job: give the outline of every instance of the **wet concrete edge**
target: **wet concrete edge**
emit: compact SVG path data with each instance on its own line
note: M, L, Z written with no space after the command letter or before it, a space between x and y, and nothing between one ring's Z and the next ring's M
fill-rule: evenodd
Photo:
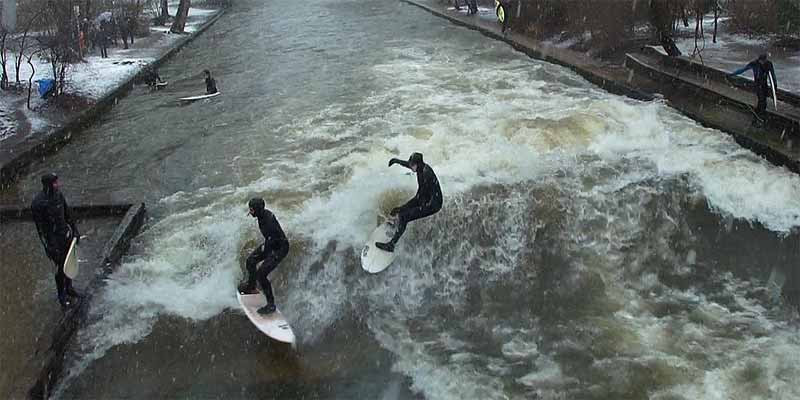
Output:
M90 283L80 304L65 314L52 334L51 344L47 350L39 357L42 369L28 393L28 399L48 399L64 373L64 363L66 356L66 351L74 335L85 321L94 295L98 288L102 287L107 276L113 271L113 267L118 264L123 255L130 248L130 243L139 232L143 224L146 210L144 203L129 205L126 213L113 235L106 244L100 264L103 272L95 276Z
M516 50L524 53L532 58L538 59L568 68L580 75L585 79L607 91L615 94L624 95L638 100L649 101L654 99L653 95L637 89L629 85L625 82L619 82L590 70L544 53L525 44L520 43L511 37L503 35L490 29L463 20L430 6L410 0L400 0L406 3L420 8L440 17L444 18L455 24L477 31L490 38L504 42L510 45Z
M652 46L645 46L642 50L642 53L660 58L665 64L687 70L702 76L707 79L730 82L736 87L750 92L754 91L755 85L753 81L740 76L730 77L729 72L705 64L687 56L671 57L659 51ZM794 106L800 106L800 95L780 88L776 91L778 99Z
M635 54L626 54L625 65L630 69L647 75L652 79L663 83L676 84L681 84L692 87L703 92L716 100L751 108L752 104L726 96L711 89L683 79L679 76L661 69L656 65L650 65L646 62L637 58ZM728 75L723 71L704 66L683 64L690 61L676 59L664 56L657 55L664 64L675 66L701 77L706 80L711 80L723 83ZM800 123L797 121L778 112L768 109L765 122L777 130L796 135L800 132ZM743 78L735 78L735 85L743 89L752 91L752 84ZM650 49L650 54L656 51ZM780 100L786 101L787 97ZM790 100L788 104L794 104Z
M727 127L718 125L707 120L693 110L673 104L669 105L704 126L726 132L731 135L738 144L761 156L774 165L783 166L796 173L800 173L800 160L795 159L778 149L754 139L747 135L733 131ZM727 103L734 107L750 107L750 106L707 89L703 87L681 79L671 74L648 65L629 53L626 57L626 66L636 72L642 74L655 81L672 85L677 88L692 92L708 101L723 104ZM797 122L783 117L779 119L773 113L769 118L767 123L786 132L797 133Z
M114 216L125 215L130 208L132 204L91 204L89 205L84 205L70 206L70 210L73 217L77 219L93 218ZM0 222L15 221L26 221L31 222L32 218L31 209L28 207L0 206Z
M23 142L19 145L24 148L11 160L0 167L0 190L15 183L17 179L34 160L56 152L70 141L72 137L94 122L106 111L116 105L119 99L124 97L132 90L134 83L141 80L143 67L141 71L120 84L117 88L100 98L95 104L79 114L73 119L60 127L51 128L47 133L43 134L40 142L32 145L27 145ZM170 48L164 52L148 65L156 68L167 61L184 47L203 33L225 14L225 8L218 11L196 31L179 40Z

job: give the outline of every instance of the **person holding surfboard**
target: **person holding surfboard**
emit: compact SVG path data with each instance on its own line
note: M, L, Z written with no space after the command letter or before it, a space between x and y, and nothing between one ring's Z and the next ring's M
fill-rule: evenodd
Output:
M207 90L207 94L213 94L218 92L218 89L217 89L215 80L211 77L211 73L208 69L204 70L205 78L205 82Z
M267 301L266 305L258 309L259 314L266 315L274 313L276 309L272 288L268 276L288 254L289 243L281 227L273 213L265 207L265 201L261 198L253 198L248 203L250 215L257 219L259 228L265 240L264 244L253 250L246 260L246 266L248 273L247 280L239 284L238 289L241 294L257 294L256 281L260 284ZM261 267L257 269L256 266L261 262Z
M773 64L768 59L767 54L761 54L757 59L752 61L745 66L733 72L729 76L736 76L741 74L748 70L752 69L754 74L755 90L758 100L756 108L756 117L753 122L754 126L762 124L766 116L767 97L769 97L770 89L768 83L771 79L774 100L777 98L774 95L777 91L777 81Z
M389 162L389 168L394 164L398 164L411 170L416 173L418 185L418 189L416 195L404 205L393 209L390 214L397 217L397 229L389 242L383 243L376 242L375 246L380 249L389 252L393 252L396 244L404 232L408 223L412 221L430 216L440 211L442 206L443 199L441 190L438 179L433 170L429 165L425 164L421 153L415 152L410 156L408 161L404 161L393 157Z
M32 214L40 240L47 255L56 265L56 273L55 278L59 302L64 309L71 305L70 297L75 298L83 297L72 286L72 281L64 272L64 264L73 238L79 243L80 235L75 222L70 213L68 204L60 190L61 184L56 174L49 173L41 176L42 191L36 195L31 205Z

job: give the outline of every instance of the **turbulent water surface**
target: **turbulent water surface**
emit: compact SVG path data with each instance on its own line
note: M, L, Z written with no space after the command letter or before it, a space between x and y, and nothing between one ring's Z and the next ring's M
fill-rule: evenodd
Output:
M100 123L32 172L26 192L35 192L35 176L46 169L59 170L66 185L90 197L116 200L145 199L151 218L131 253L100 294L68 360L69 376L59 390L62 397L302 398L551 399L790 399L800 397L800 337L793 319L769 286L771 271L798 265L795 228L800 222L800 178L741 149L724 133L703 128L659 102L645 103L605 93L566 69L530 59L501 44L392 0L241 1L206 33L159 71L172 84L156 94L137 89ZM253 220L246 215L246 202L253 194L265 197L291 239L291 253L274 275L278 301L300 339L295 350L266 339L239 313L234 292L244 255L260 240ZM416 180L400 167L386 168L389 157L406 157L413 151L420 151L438 174L446 198L438 215L412 224L400 244L397 262L383 274L369 275L360 270L358 254L381 212L414 194ZM201 70L211 68L224 95L210 101L179 107L174 99L202 91Z

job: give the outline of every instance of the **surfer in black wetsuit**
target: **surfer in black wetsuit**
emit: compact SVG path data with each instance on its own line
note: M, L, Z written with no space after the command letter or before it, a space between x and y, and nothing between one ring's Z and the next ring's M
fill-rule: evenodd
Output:
M391 211L391 215L397 215L397 229L392 239L386 243L375 243L376 247L385 251L393 252L396 244L405 231L408 222L430 216L440 211L443 202L441 189L437 178L432 168L428 165L424 163L422 154L414 152L407 161L400 160L396 158L392 158L389 162L390 167L394 164L398 164L410 169L416 173L418 184L418 190L415 196L403 206L395 208Z
M144 79L146 84L152 88L156 87L157 83L162 83L164 82L160 76L155 68L151 66L146 66L144 73Z
M205 78L205 82L207 90L207 94L213 94L218 92L215 81L211 76L211 74L209 70L204 70Z
M60 183L57 176L51 172L40 177L44 189L36 195L31 205L32 216L36 226L39 237L47 256L51 259L56 266L55 278L59 302L64 310L71 305L71 298L79 298L82 296L72 288L72 280L64 274L64 265L71 242L73 238L80 240L80 236L77 226L71 216L68 205L63 195L60 191Z
M777 81L773 64L768 59L766 54L761 54L756 60L752 61L745 66L733 72L729 76L735 76L743 73L748 70L752 69L754 74L755 90L758 101L756 109L756 117L753 121L753 125L759 125L763 123L766 116L767 99L770 91L768 84L768 74L771 74L772 82L775 86L773 89L777 92Z
M260 198L253 198L248 203L250 215L258 220L259 228L265 240L264 244L256 248L248 257L246 261L246 266L248 273L248 280L238 285L239 292L243 294L257 294L256 285L257 280L261 286L268 304L258 310L259 314L272 314L276 309L272 288L268 276L288 254L289 246L288 240L276 218L270 210L266 209L264 200ZM262 262L261 267L256 270L257 263Z

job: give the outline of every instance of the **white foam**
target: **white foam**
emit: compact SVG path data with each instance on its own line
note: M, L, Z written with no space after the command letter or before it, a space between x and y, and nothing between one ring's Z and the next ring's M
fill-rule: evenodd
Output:
M797 225L800 212L800 179L742 150L724 134L698 126L660 103L642 103L605 94L563 69L517 57L501 60L468 61L465 53L415 41L388 51L387 60L370 71L381 89L356 102L356 111L343 122L321 123L316 111L281 128L296 143L322 143L314 150L278 155L260 166L267 177L239 185L176 193L158 203L170 213L147 231L139 254L114 274L101 302L109 314L88 332L107 339L96 345L95 357L117 343L135 341L147 334L159 313L202 320L235 305L233 293L242 246L258 238L253 221L244 215L244 203L253 194L265 196L295 246L284 309L302 341L313 341L340 316L349 303L368 297L369 327L380 344L398 357L394 369L412 378L412 389L429 398L504 398L510 381L525 387L561 388L579 383L538 345L535 331L520 332L481 313L470 318L471 329L497 333L495 357L485 366L470 338L443 334L445 322L427 320L428 328L439 332L430 347L409 332L408 321L429 311L430 300L462 312L466 309L467 265L477 265L488 281L505 279L519 268L531 268L521 262L538 225L528 206L533 196L524 187L551 187L569 194L567 199L539 198L560 212L558 201L565 201L561 231L565 253L572 258L557 294L567 296L596 273L602 278L608 298L623 307L616 320L644 345L631 347L631 357L665 359L682 369L686 362L672 346L670 325L654 318L646 292L660 288L645 259L621 266L630 246L647 237L646 229L657 229L667 237L679 224L664 217L663 225L649 226L642 208L656 192L647 181L684 176L719 214L760 223L782 233ZM377 213L412 196L417 182L400 166L386 167L389 157L406 158L412 151L422 151L437 173L445 195L445 208L439 215L413 225L404 238L396 265L377 277L348 280L345 272L375 225ZM442 234L440 225L458 232L473 230L497 240L485 246ZM667 293L663 295L683 304L706 301L692 292ZM787 345L797 355L795 343L777 340L760 348L768 353ZM535 367L520 377L509 362L535 362ZM700 340L706 327L684 324L687 336ZM332 117L351 107L335 103L319 114ZM730 348L714 340L699 342L716 354ZM642 272L641 286L625 281L624 272ZM722 309L712 320L744 317ZM679 389L705 395L704 384ZM652 242L654 252L671 246L663 240ZM501 193L482 194L481 188L501 186ZM764 312L744 301L750 317ZM486 210L494 212L491 222L480 218ZM416 234L431 239L409 244ZM770 385L783 385L778 371ZM726 390L735 391L736 380L728 380ZM733 349L741 356L749 355L745 350Z

